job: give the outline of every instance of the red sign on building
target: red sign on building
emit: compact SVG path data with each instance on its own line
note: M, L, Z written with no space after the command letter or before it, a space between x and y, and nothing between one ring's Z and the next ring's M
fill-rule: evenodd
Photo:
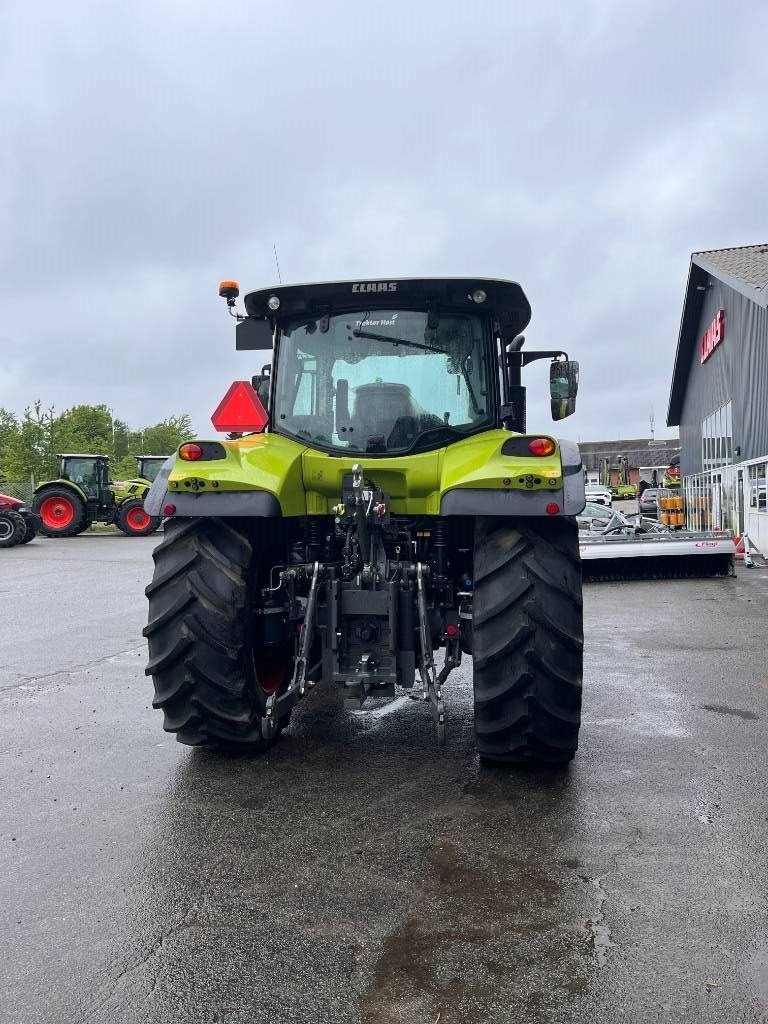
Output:
M700 359L702 364L710 357L718 345L724 340L725 334L725 311L721 308L717 313L701 340L700 347Z

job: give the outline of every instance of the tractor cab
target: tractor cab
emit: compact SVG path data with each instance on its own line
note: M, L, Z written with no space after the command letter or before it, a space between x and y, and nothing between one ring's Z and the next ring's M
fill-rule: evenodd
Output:
M114 503L114 496L109 484L109 458L103 455L63 454L58 456L60 463L59 474L61 479L74 484L85 494L89 503L94 502L99 505L108 505Z
M168 456L148 455L139 455L135 456L137 465L137 478L151 484L155 479Z
M335 282L264 289L245 295L245 315L237 314L236 344L239 349L271 350L273 365L254 378L247 397L270 409L267 424L240 425L240 429L266 429L333 454L399 456L434 450L500 427L525 433L525 390L521 382L521 369L536 359L550 359L550 390L552 419L559 420L574 412L579 368L563 351L523 351L522 331L530 319L530 307L520 285L506 280L458 279L406 279L377 282ZM233 311L239 289L236 282L223 282L219 290Z

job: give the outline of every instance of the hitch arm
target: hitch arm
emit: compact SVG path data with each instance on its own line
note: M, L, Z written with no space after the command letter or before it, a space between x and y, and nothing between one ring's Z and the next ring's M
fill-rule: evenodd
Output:
M319 581L323 566L315 561L307 602L307 607L299 638L299 651L295 660L293 676L287 689L281 695L273 694L267 699L265 714L261 721L262 731L270 737L276 729L279 716L277 712L280 707L285 705L292 706L299 697L303 697L306 691L306 675L308 662L315 631L315 621Z

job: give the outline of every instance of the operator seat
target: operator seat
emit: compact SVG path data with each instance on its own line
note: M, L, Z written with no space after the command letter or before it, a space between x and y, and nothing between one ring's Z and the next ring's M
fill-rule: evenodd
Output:
M377 382L358 386L355 390L351 421L354 431L355 445L365 447L374 438L386 447L405 447L417 435L419 410L407 385L395 383ZM396 436L390 439L397 426Z

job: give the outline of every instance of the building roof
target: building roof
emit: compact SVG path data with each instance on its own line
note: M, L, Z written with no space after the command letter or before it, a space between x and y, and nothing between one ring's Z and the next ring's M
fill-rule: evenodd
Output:
M750 298L754 298L754 290L764 291L763 300L768 296L768 243L725 249L697 252L692 254L692 260L704 269L709 269L712 274L727 283L731 283L728 278L742 286L740 290ZM745 284L749 290L744 291Z
M715 278L763 308L768 308L768 242L752 245L692 253L680 327L669 401L667 420L667 426L679 426L689 366L695 349L702 309L709 277Z
M610 458L612 467L617 464L618 457L623 456L627 458L630 468L666 468L670 463L671 458L680 452L680 440L676 438L657 440L648 438L590 442L578 442L584 468L591 470L599 470L601 458Z

